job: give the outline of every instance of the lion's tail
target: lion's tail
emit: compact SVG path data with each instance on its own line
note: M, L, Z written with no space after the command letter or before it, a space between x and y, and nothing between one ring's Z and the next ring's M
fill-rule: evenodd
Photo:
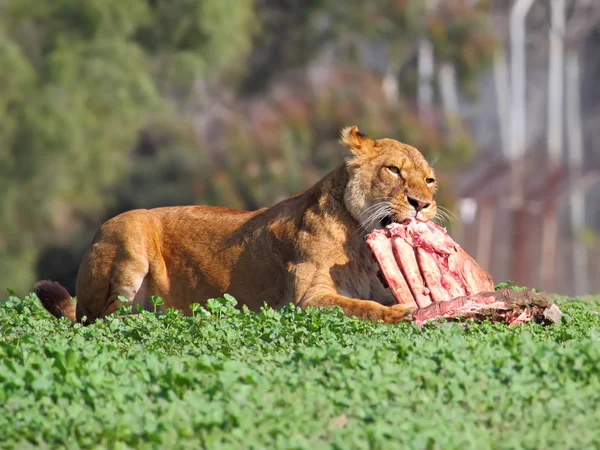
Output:
M58 318L67 317L71 322L76 323L76 307L68 291L61 285L57 282L54 282L47 280L37 282L35 288L35 292L44 307L54 316Z

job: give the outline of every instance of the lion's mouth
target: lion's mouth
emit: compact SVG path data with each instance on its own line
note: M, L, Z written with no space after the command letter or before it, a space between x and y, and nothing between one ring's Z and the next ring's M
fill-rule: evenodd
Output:
M396 221L392 215L388 215L384 217L380 220L380 223L383 228L384 228L391 224L396 222Z
M382 218L379 223L381 227L385 229L388 226L392 224L406 224L411 220L415 219L419 222L428 222L429 219L422 217L418 217L418 215L405 217L400 219L395 215L390 214Z

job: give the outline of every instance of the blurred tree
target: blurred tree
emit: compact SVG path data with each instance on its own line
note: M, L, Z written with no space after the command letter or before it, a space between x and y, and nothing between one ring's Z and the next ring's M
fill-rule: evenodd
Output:
M430 122L424 123L415 113L417 65L416 41L424 37L432 43L435 58L455 67L458 88L464 92L486 64L493 44L483 2L452 0L427 10L419 0L374 0L370 2L321 0L307 4L286 0L0 0L0 64L11 68L0 75L0 283L25 292L37 276L59 279L72 291L78 260L101 221L132 208L195 203L216 204L251 209L266 205L305 189L343 159L343 151L336 141L340 126L355 124L374 137L391 136L418 146L444 175L469 157L473 143L460 123L453 124L451 133L435 98ZM442 189L442 202L451 203L451 189ZM389 81L397 89L394 99L390 99Z
M76 228L75 214L97 215L112 203L107 193L110 188L120 183L131 168L128 162L140 130L151 121L172 116L174 103L169 96L190 91L197 78L239 73L254 26L252 1L198 1L110 0L0 0L0 62L5 69L0 76L0 203L3 213L0 219L0 285L10 285L22 290L34 280L33 262L41 248L54 239L67 238Z
M416 66L416 40L425 35L432 41L436 59L452 64L456 72L457 89L469 94L474 79L490 61L495 43L489 26L487 3L456 0L440 3L439 7L428 10L420 0L386 0L338 2L322 0L305 7L292 2L275 2L264 0L258 3L258 16L266 27L256 39L258 43L250 57L250 66L258 71L248 73L241 86L244 96L235 102L221 102L219 114L206 113L206 128L220 130L205 137L202 132L197 136L202 149L212 149L207 153L219 175L208 182L234 187L223 191L221 199L210 194L210 185L205 188L205 196L197 200L251 208L269 204L304 189L340 161L343 155L336 141L340 127L353 123L374 136L392 136L415 145L443 171L450 171L469 158L473 145L464 127L458 122L448 123L435 105L431 114L433 122L425 123L418 118L414 110ZM385 84L385 77L391 64L395 67L394 77L404 81L399 97L390 101ZM451 199L450 189L445 189L446 203Z

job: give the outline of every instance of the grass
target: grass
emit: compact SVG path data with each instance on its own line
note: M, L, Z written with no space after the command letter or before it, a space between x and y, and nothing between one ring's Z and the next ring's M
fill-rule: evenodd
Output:
M235 309L232 297L214 300L188 318L173 310L163 314L144 313L142 318L115 316L87 328L50 318L33 295L21 300L13 296L0 305L0 448L119 448L338 449L591 448L600 446L600 316L595 312L600 296L585 301L559 300L565 317L559 325L544 327L532 323L510 328L500 324L429 324L422 330L411 324L389 326L350 319L335 311L285 309L278 312L266 309L260 315Z

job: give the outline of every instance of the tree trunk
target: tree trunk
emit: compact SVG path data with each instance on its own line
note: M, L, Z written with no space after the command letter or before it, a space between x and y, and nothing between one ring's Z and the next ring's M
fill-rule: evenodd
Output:
M484 269L490 271L491 269L492 243L493 241L493 234L494 216L495 212L493 204L486 202L482 202L480 212L478 232L477 253L477 261Z
M438 82L440 89L442 104L446 118L449 127L452 128L454 121L458 115L459 103L455 67L449 62L441 62L438 72Z
M398 74L394 63L390 63L383 78L382 83L382 87L386 100L387 104L393 104L399 101L399 91Z
M526 213L524 206L523 189L525 182L524 164L520 160L524 155L526 147L526 18L534 0L516 0L510 13L511 85L511 94L509 140L509 153L511 161L511 184L512 190L510 202L512 209L512 234L511 238L512 270L512 277L515 282L524 281L526 267L525 258L526 227L524 221Z
M422 120L431 121L431 109L433 98L433 89L432 85L434 73L434 59L433 48L430 42L424 37L419 41L418 54L418 90L417 94L419 115Z
M565 0L551 0L551 25L549 33L549 43L548 102L547 144L548 158L548 177L552 177L561 164L563 144L563 110L564 58L565 14ZM544 289L551 290L555 285L555 267L557 256L558 222L558 210L555 199L551 197L544 209L542 224L542 233L540 275L541 285Z
M417 96L419 115L421 119L429 122L432 120L431 111L433 100L433 81L435 69L435 64L433 46L424 33L418 44L418 89ZM439 0L425 0L426 9L428 13L438 8Z
M564 51L565 19L565 0L551 0L551 26L549 32L548 84L548 90L547 97L548 101L547 144L547 148L550 167L554 168L560 165L562 156L563 142L563 121Z
M511 12L510 19L511 72L511 105L510 150L514 158L520 158L525 151L526 147L526 44L525 40L526 36L526 18L534 0L516 0Z
M571 191L569 200L570 206L570 225L573 242L573 293L576 295L589 293L588 263L588 251L577 235L585 228L585 192L579 193L574 189L575 184L582 174L583 156L583 139L580 100L580 63L577 49L569 49L566 55L566 113L568 146L569 182Z
M496 97L497 113L501 146L504 157L509 158L510 154L509 139L510 139L509 130L509 104L510 92L507 55L503 47L496 50L493 63Z

